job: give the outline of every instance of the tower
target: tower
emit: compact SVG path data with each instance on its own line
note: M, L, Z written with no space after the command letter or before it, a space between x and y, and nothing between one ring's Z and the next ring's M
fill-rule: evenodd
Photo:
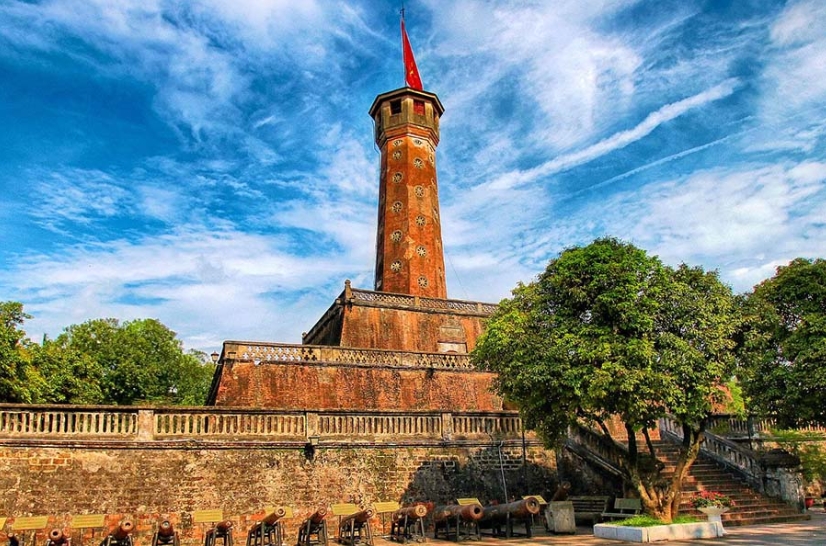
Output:
M439 119L445 110L436 95L425 91L406 87L378 95L369 112L375 123L375 141L380 150L380 180L376 252L375 291L388 292L443 299L447 297L439 208L435 153L439 140Z

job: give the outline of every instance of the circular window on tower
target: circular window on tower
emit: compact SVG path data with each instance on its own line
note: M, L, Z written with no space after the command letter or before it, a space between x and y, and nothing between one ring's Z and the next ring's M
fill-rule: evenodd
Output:
M424 197L424 188L420 185L415 187L415 195L420 198Z
M419 158L415 158L414 161L414 166L419 169L422 169L424 165L423 161Z
M423 288L425 288L429 285L427 278L423 276L420 276L417 281L419 286Z
M398 273L401 269L401 261L397 260L393 262L392 262L390 266L390 269L394 272Z
M397 148L401 146L403 142L401 139L398 139L393 142L393 144L396 148L397 146Z
M402 152L398 150L394 152L393 151L392 157L396 160L400 160L402 156Z
M398 201L397 201L393 203L392 207L392 211L396 213L398 213L402 211L403 206L402 202Z
M396 230L392 232L390 237L392 242L396 242L397 243L401 241L402 237L402 231L400 230Z
M427 255L427 251L425 247L421 245L418 245L416 249L417 254L421 257L425 257Z
M414 139L413 141L414 145L418 146L422 146L423 142L421 139Z
M420 215L416 217L416 224L419 226L424 226L426 223L426 219L424 216Z
M393 181L397 183L399 183L401 182L403 178L403 174L400 172L395 172L393 176Z

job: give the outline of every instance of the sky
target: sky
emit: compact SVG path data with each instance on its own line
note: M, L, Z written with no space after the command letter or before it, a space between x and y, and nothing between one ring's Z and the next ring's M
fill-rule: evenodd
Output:
M368 109L376 95L404 86L397 1L275 0L4 0L0 12L0 301L20 301L32 318L23 326L33 340L57 336L66 326L97 318L156 318L176 332L186 347L212 352L226 339L298 343L351 279L354 287L372 290L378 199L378 161ZM560 251L607 235L631 242L673 266L683 263L716 270L735 292L745 292L795 257L826 257L826 1L559 0L555 1L407 0L406 24L425 89L438 95L444 106L437 166L449 298L493 302L506 298L518 282L531 282Z

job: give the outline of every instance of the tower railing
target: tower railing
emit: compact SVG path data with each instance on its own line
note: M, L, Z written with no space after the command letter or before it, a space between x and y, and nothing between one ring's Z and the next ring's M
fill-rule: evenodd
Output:
M380 349L367 349L330 346L234 341L226 341L224 345L224 351L221 357L221 362L252 362L256 364L281 363L372 366L407 368L427 368L447 370L460 370L471 371L475 369L468 354L409 352Z

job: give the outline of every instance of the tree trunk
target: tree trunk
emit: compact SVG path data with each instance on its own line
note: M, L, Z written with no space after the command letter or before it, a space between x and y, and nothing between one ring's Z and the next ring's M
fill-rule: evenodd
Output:
M703 426L696 430L684 425L682 446L673 476L665 487L658 487L657 483L662 469L660 464L650 475L644 476L640 475L639 462L635 449L629 458L629 480L634 490L638 492L643 506L644 512L666 523L670 523L678 516L680 508L683 481L690 468L697 458L704 430Z

